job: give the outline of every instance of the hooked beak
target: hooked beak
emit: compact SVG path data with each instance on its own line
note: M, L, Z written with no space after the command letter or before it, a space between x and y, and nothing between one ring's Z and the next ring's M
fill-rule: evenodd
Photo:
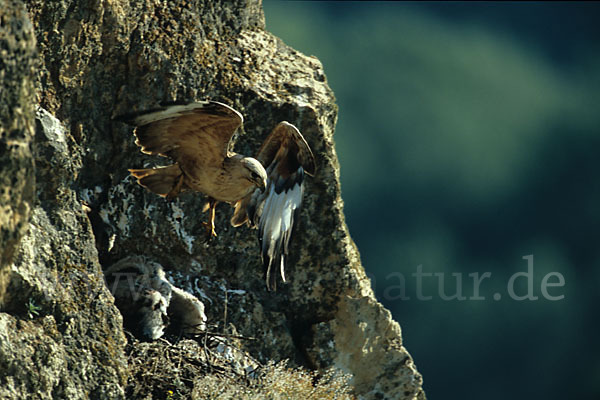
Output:
M263 192L265 191L267 184L267 183L266 179L260 179L257 183L257 185L261 190Z

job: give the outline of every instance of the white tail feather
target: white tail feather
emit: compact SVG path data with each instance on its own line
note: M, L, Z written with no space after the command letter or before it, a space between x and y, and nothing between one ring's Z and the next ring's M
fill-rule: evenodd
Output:
M288 190L284 190L279 193L275 192L275 185L270 183L260 218L259 229L259 234L261 238L263 262L268 265L267 280L268 284L275 278L271 276L272 272L273 262L278 261L281 277L285 283L284 259L287 254L289 240L292 232L294 221L294 213L300 207L302 200L303 188L301 184L297 184Z

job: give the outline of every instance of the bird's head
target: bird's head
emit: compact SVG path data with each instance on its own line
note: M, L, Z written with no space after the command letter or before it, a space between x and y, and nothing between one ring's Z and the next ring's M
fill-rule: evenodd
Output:
M254 184L257 187L264 191L266 187L267 183L267 174L265 169L259 161L251 157L245 157L240 161L244 167L244 177Z

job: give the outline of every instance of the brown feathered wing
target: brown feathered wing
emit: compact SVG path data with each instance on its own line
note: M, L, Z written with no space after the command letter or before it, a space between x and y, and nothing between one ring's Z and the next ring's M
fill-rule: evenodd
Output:
M215 169L221 167L224 159L228 154L231 138L235 132L243 123L242 115L232 108L219 102L209 101L178 105L171 105L145 113L126 116L120 118L137 127L135 131L136 144L141 147L141 152L152 155L167 156L174 160L176 164L163 168L151 169L129 170L132 174L138 178L139 183L156 193L164 195L174 186L176 181L181 175L196 168Z
M315 161L311 150L304 138L295 126L285 121L278 124L264 142L259 151L256 158L261 162L267 171L268 178L267 189L263 192L257 190L236 203L234 214L231 220L232 226L238 226L247 222L252 226L257 226L262 258L266 271L266 283L269 290L276 290L277 275L274 270L279 269L283 281L286 281L284 268L294 224L302 202L303 190L303 182L305 174L314 175L315 169Z

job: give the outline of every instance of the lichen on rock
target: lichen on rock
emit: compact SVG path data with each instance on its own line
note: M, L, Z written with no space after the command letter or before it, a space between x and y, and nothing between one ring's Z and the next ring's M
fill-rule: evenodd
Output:
M33 28L23 4L18 1L5 1L0 8L0 84L2 101L0 103L0 301L7 283L7 268L11 262L20 240L27 230L28 220L34 196L33 191L35 183L33 159L31 147L34 131L34 124L36 44Z
M2 299L0 334L2 338L0 348L0 398L26 398L35 392L42 398L68 398L81 399L91 397L102 399L123 398L128 372L124 352L125 343L121 317L113 302L113 298L104 284L90 224L82 206L71 187L81 165L71 144L67 144L64 126L45 110L39 108L34 146L36 163L36 200L32 208L28 234L23 237L10 269L9 283Z

